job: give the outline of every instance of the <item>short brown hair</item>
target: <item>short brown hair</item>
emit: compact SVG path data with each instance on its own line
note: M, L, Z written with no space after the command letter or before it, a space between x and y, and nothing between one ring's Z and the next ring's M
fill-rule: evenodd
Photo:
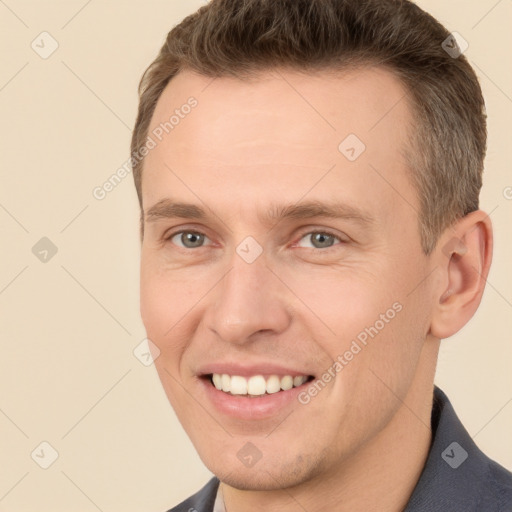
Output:
M427 255L433 250L441 233L455 221L478 208L487 138L485 107L481 89L475 73L463 54L454 59L442 46L451 34L437 21L409 0L212 0L171 30L157 57L144 73L139 85L139 107L131 144L132 155L138 154L146 141L152 116L159 97L170 80L180 71L188 69L209 77L235 76L242 79L258 72L280 67L309 72L325 69L340 69L363 65L383 66L391 70L405 85L416 124L410 136L410 147L404 150L420 201L419 224L423 250ZM133 163L133 173L140 206L143 212L141 185L143 158Z

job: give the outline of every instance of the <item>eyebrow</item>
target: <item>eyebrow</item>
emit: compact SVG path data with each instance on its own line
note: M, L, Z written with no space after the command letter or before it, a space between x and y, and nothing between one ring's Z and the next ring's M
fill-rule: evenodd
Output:
M270 226L287 219L292 220L302 220L320 217L324 218L341 219L351 220L363 225L369 225L374 223L375 219L368 213L359 208L344 203L323 201L308 201L295 204L282 205L271 204L266 213L257 215L264 226ZM145 212L144 218L146 222L152 222L160 219L175 218L206 220L209 216L204 208L194 204L174 201L166 197L156 203Z

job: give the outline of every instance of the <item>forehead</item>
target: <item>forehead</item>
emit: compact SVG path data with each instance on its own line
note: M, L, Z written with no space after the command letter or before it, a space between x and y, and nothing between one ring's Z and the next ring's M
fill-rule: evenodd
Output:
M378 193L383 192L380 201L390 199L390 185L414 202L406 174L403 154L410 129L411 117L406 91L399 80L388 70L380 68L367 68L358 70L309 74L283 70L266 71L247 81L229 77L210 78L185 70L171 80L158 101L148 133L157 143L145 159L142 183L144 205L149 206L163 198L163 190L178 175L186 178L193 190L219 191L231 188L234 195L249 188L253 194L262 193L277 198L293 190L295 195L306 192L305 187L331 190L342 183L347 193L366 193L367 199L378 199ZM320 177L334 167L336 171L316 185ZM195 102L193 108L185 107L191 99ZM362 152L355 161L349 158ZM170 176L169 168L173 170L175 177Z
M401 142L405 132L399 128L409 113L406 91L399 80L389 70L374 67L355 70L323 72L308 74L287 70L271 70L244 80L228 77L213 78L202 76L190 71L183 71L171 80L159 99L151 122L150 131L156 129L160 123L168 122L173 113L180 110L190 97L196 97L198 104L186 121L173 128L171 140L177 145L201 142L193 149L220 152L225 143L238 146L256 146L255 137L278 134L277 143L310 141L311 146L319 144L325 147L331 142L335 143L347 133L353 133L374 144L380 133L392 130L396 135L397 144ZM273 145L270 139L266 145L270 151Z

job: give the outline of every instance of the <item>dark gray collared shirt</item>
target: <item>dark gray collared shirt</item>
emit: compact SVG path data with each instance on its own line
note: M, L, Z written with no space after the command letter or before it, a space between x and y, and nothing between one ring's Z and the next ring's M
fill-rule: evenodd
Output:
M404 512L512 512L512 473L485 455L476 445L460 421L447 397L441 389L434 385L434 399L431 419L432 435L432 442L426 464ZM212 512L216 497L219 482L218 478L212 478L202 490L167 512Z

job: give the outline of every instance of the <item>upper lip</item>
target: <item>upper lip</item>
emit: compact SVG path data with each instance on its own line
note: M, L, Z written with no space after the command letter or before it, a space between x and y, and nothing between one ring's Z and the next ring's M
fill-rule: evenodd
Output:
M273 375L309 376L313 374L307 370L300 369L297 367L279 365L273 362L253 364L240 363L216 362L207 364L198 369L197 374L200 376L215 374L227 374L231 376L239 376L248 377L256 375L268 376Z

